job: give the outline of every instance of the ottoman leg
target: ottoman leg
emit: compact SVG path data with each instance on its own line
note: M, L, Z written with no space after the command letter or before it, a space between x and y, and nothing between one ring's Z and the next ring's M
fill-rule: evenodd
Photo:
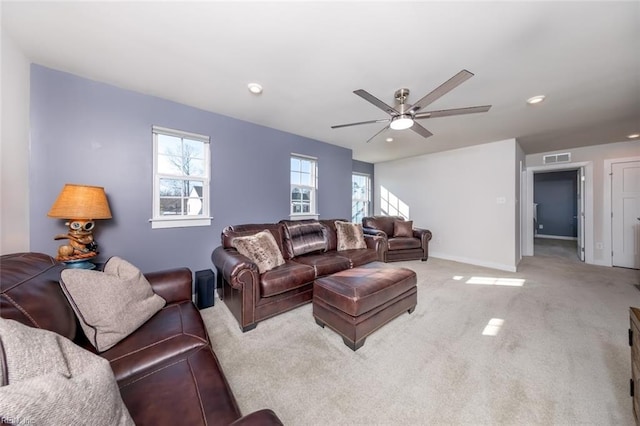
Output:
M416 307L415 306L411 307L408 311L408 314L412 314L415 310Z

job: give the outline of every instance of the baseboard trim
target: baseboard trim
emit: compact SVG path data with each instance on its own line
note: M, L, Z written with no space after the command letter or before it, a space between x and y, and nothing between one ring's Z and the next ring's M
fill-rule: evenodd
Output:
M537 234L534 236L534 240L536 238L551 239L564 240L568 240L577 241L576 237L559 236L553 235Z
M501 270L511 272L517 272L517 265L509 265L491 262L488 262L481 260L450 255L443 253L430 251L429 256L435 258L454 261L467 264Z

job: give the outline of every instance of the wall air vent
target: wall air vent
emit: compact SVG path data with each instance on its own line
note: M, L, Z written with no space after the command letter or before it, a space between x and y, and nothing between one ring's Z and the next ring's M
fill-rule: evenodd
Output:
M559 154L547 155L543 156L543 164L550 164L563 163L570 162L571 160L571 153L563 153Z

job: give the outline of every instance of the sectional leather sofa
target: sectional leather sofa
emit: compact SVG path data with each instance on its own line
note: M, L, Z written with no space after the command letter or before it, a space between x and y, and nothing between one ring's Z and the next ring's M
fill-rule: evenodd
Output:
M386 246L382 237L370 235L365 235L366 248L337 251L337 241L336 220L346 221L340 218L329 220L305 220L295 221L283 220L277 223L249 224L229 226L224 229L221 236L221 245L212 252L212 261L217 270L217 286L222 289L221 298L235 317L244 332L256 327L258 322L312 301L314 279L376 261L382 261L385 257L384 250ZM248 258L239 253L232 245L232 240L237 237L253 235L266 229L273 235L283 256L285 263L261 274L255 264Z
M110 362L122 399L136 425L281 425L280 419L270 410L259 410L243 418L212 347L200 313L192 302L192 273L187 267L145 275L154 292L166 300L167 304L138 329L111 348L99 354ZM29 326L53 331L71 340L77 345L95 353L84 334L72 309L59 284L62 265L49 256L41 253L18 253L0 257L0 314L2 318L14 320Z

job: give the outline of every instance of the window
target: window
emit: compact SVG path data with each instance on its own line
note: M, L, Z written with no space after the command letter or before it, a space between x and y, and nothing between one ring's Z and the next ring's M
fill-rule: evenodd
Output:
M153 215L151 220L152 228L164 228L194 226L207 226L211 224L209 199L210 171L210 138L206 136L153 126L153 148L154 158L153 171L154 175L153 188Z
M293 154L290 160L291 203L290 214L298 218L306 217L311 218L317 218L317 207L316 203L317 195L317 159Z
M356 173L352 173L352 216L351 221L355 223L360 223L365 216L369 216L370 202L370 179L369 175Z

